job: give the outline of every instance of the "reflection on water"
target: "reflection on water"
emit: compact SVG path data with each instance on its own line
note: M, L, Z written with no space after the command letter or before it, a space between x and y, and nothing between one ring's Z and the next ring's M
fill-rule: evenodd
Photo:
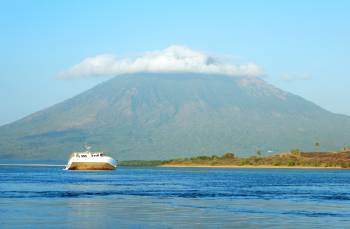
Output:
M346 170L241 169L165 168L154 168L122 167L115 171L95 172L64 171L58 168L11 167L0 166L0 221L5 228L19 227L36 228L49 226L60 228L64 227L85 228L114 228L118 227L137 228L226 228L239 227L250 228L265 227L288 228L304 227L311 228L330 227L339 228L350 227L350 171Z

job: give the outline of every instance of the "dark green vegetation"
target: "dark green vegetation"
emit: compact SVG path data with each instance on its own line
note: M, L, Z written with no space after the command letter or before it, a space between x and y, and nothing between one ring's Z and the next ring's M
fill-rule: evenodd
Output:
M71 151L81 150L85 144L91 145L93 150L102 150L120 160L161 160L180 157L189 157L199 155L210 155L214 152L238 152L243 156L253 155L259 151L262 155L271 150L275 152L287 151L292 148L301 148L305 150L332 150L337 149L350 142L350 117L331 113L297 96L280 90L259 79L184 73L180 74L139 74L118 76L66 101L28 116L16 122L0 127L0 158L36 159L66 159Z
M130 160L128 161L122 161L117 164L120 166L160 166L160 165L164 164L164 161L158 160Z
M252 156L245 158L238 158L232 153L227 153L222 156L200 156L189 158L184 158L162 161L126 161L120 164L124 166L157 166L161 165L186 166L282 166L291 167L295 166L304 167L317 167L324 168L331 167L350 168L350 151L332 152L301 152L298 150L292 150L288 153L275 154L273 155L264 157L258 156Z

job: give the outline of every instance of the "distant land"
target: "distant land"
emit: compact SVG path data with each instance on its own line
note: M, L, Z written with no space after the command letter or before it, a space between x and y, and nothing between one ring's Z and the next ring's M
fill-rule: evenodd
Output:
M139 73L115 77L63 102L28 116L15 122L0 127L0 157L8 159L67 159L71 151L83 150L84 145L91 145L93 150L104 151L119 160L163 160L174 158L218 154L224 152L233 152L240 156L249 156L260 152L265 155L277 152L285 152L295 148L305 151L334 151L350 145L350 117L330 112L298 96L279 89L259 78L247 77L230 77L218 75L183 73Z
M128 161L122 161L119 165L126 166L152 166L175 167L203 167L226 168L343 168L350 169L350 149L337 152L301 152L296 149L286 153L282 153L266 156L256 155L244 158L240 157L236 157L233 153L226 153L221 156L214 155L210 156L198 156L190 158L181 158L161 161L163 160L144 161L140 160Z

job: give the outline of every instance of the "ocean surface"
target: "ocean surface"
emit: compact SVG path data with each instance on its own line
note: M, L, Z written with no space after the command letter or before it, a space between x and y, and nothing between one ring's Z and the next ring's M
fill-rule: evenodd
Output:
M115 171L94 172L74 171L65 171L60 167L44 167L0 166L0 228L193 228L350 228L350 170L275 169L240 169L194 168L120 167Z

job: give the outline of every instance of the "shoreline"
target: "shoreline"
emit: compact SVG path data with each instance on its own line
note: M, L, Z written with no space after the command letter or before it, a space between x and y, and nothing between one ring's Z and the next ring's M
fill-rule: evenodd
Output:
M243 166L235 165L193 165L173 164L167 164L169 165L164 164L166 165L161 165L158 167L167 167L172 168L170 167L179 168L240 168L255 169L259 168L266 169L337 169L346 170L350 168L334 167L326 167L306 166L283 166L263 165L259 165L255 166L251 165L241 165Z

